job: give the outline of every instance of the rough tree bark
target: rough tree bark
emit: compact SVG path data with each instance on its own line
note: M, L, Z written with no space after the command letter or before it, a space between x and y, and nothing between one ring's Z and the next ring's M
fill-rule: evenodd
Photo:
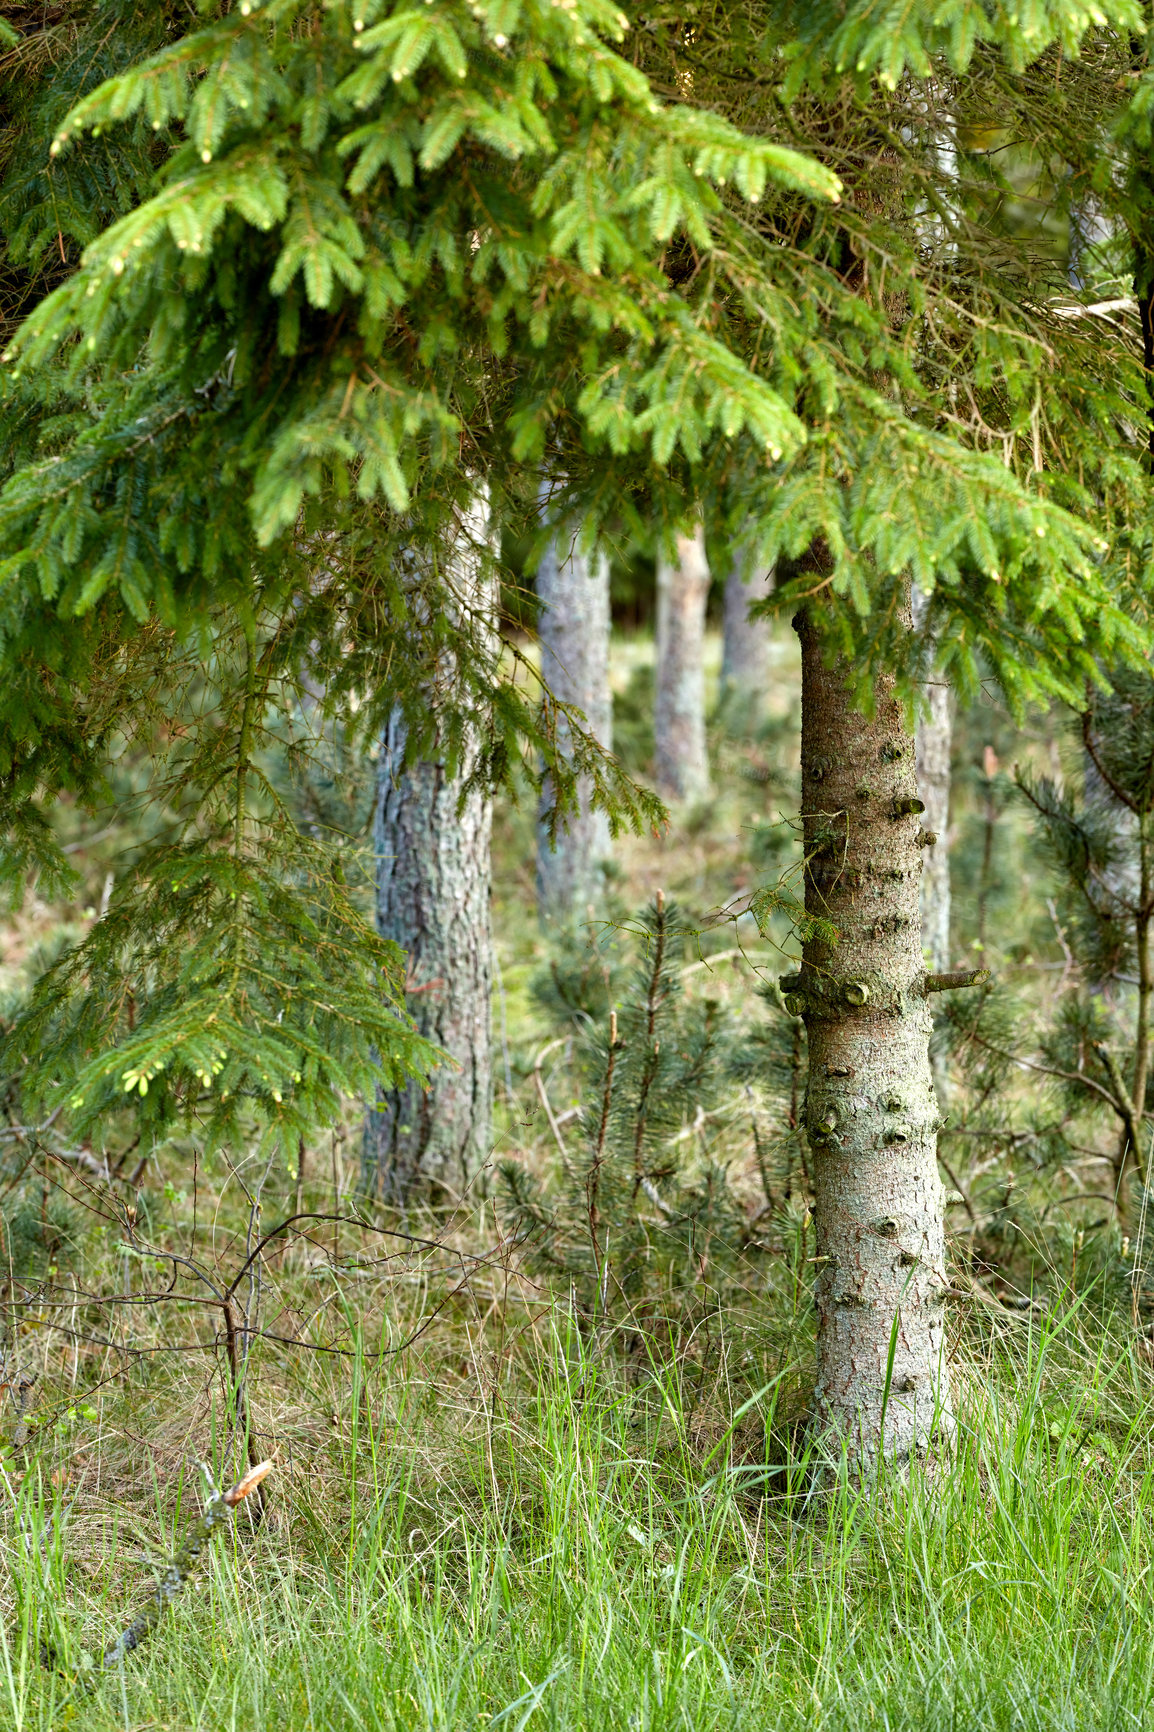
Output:
M937 1109L929 1057L930 1015L918 909L923 841L913 747L889 679L880 685L872 718L854 707L843 664L827 665L815 621L804 610L794 621L801 640L803 671L802 769L807 911L836 925L837 944L812 935L804 946L801 973L784 981L788 1009L805 1017L810 1059L805 1125L813 1155L817 1265L817 1422L841 1434L856 1464L918 1453L952 1424L945 1347L944 1193L936 1162Z
M951 781L952 719L952 695L946 683L934 683L928 689L928 711L918 719L916 731L916 778L919 795L925 806L924 827L937 841L928 847L921 889L922 946L928 951L931 971L946 972L950 966L951 889L948 838Z
M589 729L605 748L611 745L612 701L609 679L610 610L608 560L580 550L577 531L560 533L551 545L537 573L542 676L554 696L581 709ZM544 924L555 925L582 918L590 904L598 903L603 885L601 866L610 856L610 834L606 814L590 809L587 784L581 783L580 804L551 844L544 817L552 803L551 789L543 788L538 817L537 888L539 916Z
M752 562L744 549L735 544L724 588L722 658L720 679L722 698L748 701L754 715L763 708L769 681L770 622L766 617L749 618L749 609L752 603L765 599L774 592L774 572Z
M467 755L454 774L441 759L404 765L405 727L399 711L394 711L385 729L378 760L374 844L377 866L377 929L407 952L408 1007L421 1034L443 1047L452 1062L435 1071L427 1087L413 1081L401 1090L383 1092L365 1119L363 1154L365 1188L399 1207L418 1195L460 1197L491 1152L492 1069L490 1000L493 968L490 903L492 802L485 792L472 788L461 802L461 790L473 767ZM487 535L487 509L480 503L462 528L458 575L462 590L492 605L494 587L477 551Z
M915 735L917 791L925 806L924 829L937 840L928 847L921 887L921 917L923 949L929 952L929 965L933 972L946 972L950 966L951 889L948 834L950 797L953 713L951 689L936 675L926 689L927 708L918 718ZM914 625L921 628L929 601L924 592L915 586L911 594Z
M706 798L711 790L705 732L704 677L705 615L710 579L705 550L704 529L700 525L692 535L678 535L674 562L659 557L657 570L658 616L655 715L655 783L663 798L682 802Z

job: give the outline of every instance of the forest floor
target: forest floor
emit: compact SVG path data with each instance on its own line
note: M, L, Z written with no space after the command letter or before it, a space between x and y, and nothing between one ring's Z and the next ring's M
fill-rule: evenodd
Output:
M0 1718L16 1732L53 1728L452 1729L874 1728L996 1732L1147 1725L1154 1672L1154 1364L1117 1272L1124 1250L1080 1171L1027 1171L1010 1150L957 1159L967 1202L950 1213L958 1263L988 1270L982 1301L958 1308L951 1350L957 1419L953 1448L913 1470L855 1485L816 1464L801 1423L812 1347L805 1177L779 1136L768 1174L755 1127L783 1106L735 1086L710 1117L687 1124L687 1161L712 1162L751 1221L770 1221L753 1261L711 1287L704 1262L666 1291L661 1330L604 1309L598 1327L520 1241L501 1178L452 1213L384 1217L359 1202L357 1115L287 1159L172 1141L137 1178L102 1178L98 1159L9 1156L0 1183L9 1267L8 1377L36 1379L0 1416ZM797 657L782 628L769 718L714 729L717 800L677 817L667 837L622 840L594 961L606 970L632 947L633 913L661 887L699 931L683 957L682 990L754 1033L771 1012L757 988L781 972L785 929L716 919L796 859L788 813L796 768ZM550 1006L558 965L532 920L532 812L501 810L496 843L497 1162L512 1162L559 1195L582 1125L581 1029ZM997 777L1012 756L1050 762L1063 748L1044 721L1019 731L991 705L959 720L954 845L957 949L978 946L1041 1009L1064 960L1026 824ZM137 1612L200 1503L199 1461L224 1482L245 1466L226 1385L222 1293L244 1262L257 1197L263 1229L301 1210L319 1217L271 1246L242 1294L255 1328L244 1379L255 1448L274 1460L263 1518L243 1506L153 1634L108 1674L85 1665ZM95 851L76 907L30 910L4 934L8 980L37 944L92 917L106 865ZM618 743L637 768L645 762L647 640L617 644Z

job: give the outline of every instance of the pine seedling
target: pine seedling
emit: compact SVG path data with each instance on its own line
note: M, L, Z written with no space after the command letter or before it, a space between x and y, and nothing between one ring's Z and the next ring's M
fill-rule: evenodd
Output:
M1050 910L1065 960L1052 1008L1040 1024L1036 1004L998 980L970 998L942 998L935 1035L967 1083L943 1132L943 1155L948 1163L960 1143L1002 1149L1028 1167L1077 1166L1094 1140L1109 1151L1112 1172L1108 1186L1123 1234L1138 1247L1137 1197L1131 1195L1132 1176L1144 1186L1149 1145L1151 972L1150 927L1154 914L1154 681L1145 673L1116 668L1103 688L1089 690L1074 733L1084 774L1065 782L1018 772L1013 786L1035 820L1036 833L1056 887ZM1030 1081L1025 1092L1014 1085L1023 1073Z
M682 984L686 947L695 934L678 910L660 893L644 914L621 929L632 941L636 957L614 1008L587 1031L581 1062L583 1081L582 1148L563 1157L555 1185L538 1186L520 1165L508 1161L500 1169L516 1231L531 1236L531 1264L565 1283L588 1322L615 1321L631 1326L663 1316L676 1331L692 1327L692 1315L715 1304L718 1288L747 1274L751 1252L746 1212L725 1167L710 1156L709 1118L731 1081L726 1067L734 1036L728 1017L717 1000L687 997Z
M1081 795L1048 779L1019 776L1017 786L1037 817L1040 834L1059 881L1059 917L1075 962L1057 1015L1041 1041L1041 1062L1062 1087L1071 1111L1098 1117L1107 1112L1114 1134L1114 1190L1123 1224L1130 1222L1129 1181L1132 1170L1145 1187L1154 960L1151 953L1151 926L1154 921L1154 682L1147 673L1122 668L1112 671L1105 686L1089 691L1078 729L1084 771Z

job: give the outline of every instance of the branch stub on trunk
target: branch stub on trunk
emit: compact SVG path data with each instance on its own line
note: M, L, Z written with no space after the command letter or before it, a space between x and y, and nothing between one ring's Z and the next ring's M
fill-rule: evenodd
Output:
M925 982L925 990L927 994L940 991L961 989L983 984L990 979L991 970L985 968L974 970L927 974Z

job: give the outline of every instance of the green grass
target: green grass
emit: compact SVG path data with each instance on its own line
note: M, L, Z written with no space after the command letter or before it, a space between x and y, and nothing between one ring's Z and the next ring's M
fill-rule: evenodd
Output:
M1144 1725L1154 1677L1154 1495L1149 1456L1154 1400L1148 1366L1081 1307L1057 1321L973 1323L960 1353L961 1423L953 1458L861 1487L816 1475L797 1434L787 1471L765 1476L791 1431L773 1421L774 1393L739 1415L751 1367L729 1385L724 1355L705 1398L685 1367L650 1365L637 1387L625 1387L612 1359L594 1362L559 1309L543 1319L525 1371L481 1385L467 1412L453 1413L389 1361L356 1365L329 1473L282 1471L274 1482L278 1525L252 1535L241 1522L148 1645L82 1698L37 1662L37 1643L57 1611L74 1639L96 1646L127 1617L122 1580L102 1588L70 1554L68 1521L49 1547L50 1590L9 1524L4 1557L22 1606L5 1630L0 1696L12 1732L55 1726L209 1728L721 1728L1052 1728ZM168 1487L158 1487L154 1531L164 1533Z

